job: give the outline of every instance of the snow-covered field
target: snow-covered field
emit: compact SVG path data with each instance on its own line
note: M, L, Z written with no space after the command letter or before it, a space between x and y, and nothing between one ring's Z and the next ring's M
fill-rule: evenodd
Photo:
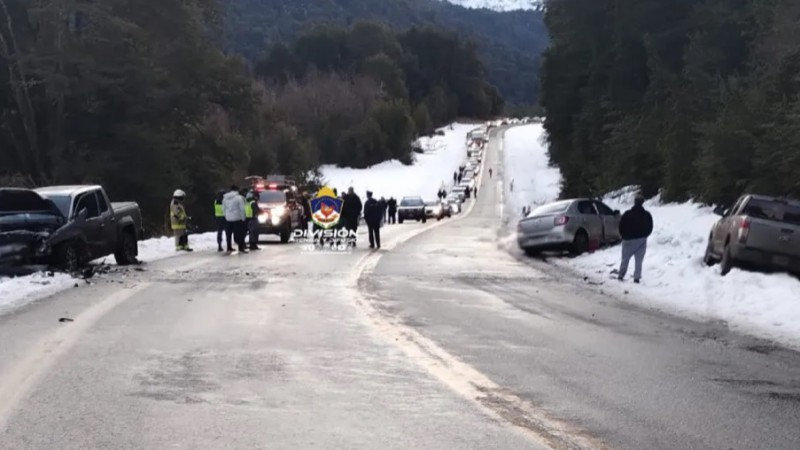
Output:
M371 190L376 198L382 197L399 199L405 196L420 196L427 201L436 199L436 193L444 182L448 187L452 182L452 175L464 161L466 157L466 134L479 125L455 123L452 130L448 127L441 128L445 136L424 137L419 140L419 144L426 152L422 154L414 154L416 161L412 166L406 166L395 160L385 162L366 169L340 168L330 165L321 167L322 176L327 185L342 192L352 186L363 201L367 190Z
M722 320L735 329L780 342L795 347L800 347L800 281L788 275L757 273L734 269L724 278L719 275L719 268L703 266L702 258L711 226L717 219L711 208L691 203L679 204L662 204L657 197L644 205L653 214L655 229L649 240L641 285L611 280L611 271L619 267L620 247L614 247L572 259L554 259L556 264L573 267L594 281L602 282L606 290L610 289L623 298L647 302L649 306L701 320ZM514 207L514 221L519 217L522 206L558 197L558 173L547 167L546 146L531 144L539 141L543 131L540 125L526 125L507 131L504 145L507 180L516 176L515 193L509 193L508 204ZM607 196L605 202L614 209L624 211L632 207L634 190L629 188Z
M74 287L79 280L62 273L35 273L35 274L11 278L0 278L0 314L14 308L49 296L66 289ZM143 262L151 262L177 255L174 246L174 239L165 237L146 240L139 243L139 260ZM197 251L216 249L216 233L205 233L190 236L190 245ZM112 256L95 261L96 264L115 264L114 258Z
M549 166L546 144L543 139L544 130L540 123L511 128L506 131L504 143L504 178L506 202L511 208L510 215L514 218L521 217L523 206L543 204L557 199L560 189L561 175L558 169ZM512 179L514 183L514 190L510 191Z

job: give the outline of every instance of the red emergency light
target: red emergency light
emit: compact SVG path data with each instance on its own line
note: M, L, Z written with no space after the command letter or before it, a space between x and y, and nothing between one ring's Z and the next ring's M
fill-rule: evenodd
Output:
M278 185L276 183L272 183L270 184L269 185L269 189L273 190L277 189Z

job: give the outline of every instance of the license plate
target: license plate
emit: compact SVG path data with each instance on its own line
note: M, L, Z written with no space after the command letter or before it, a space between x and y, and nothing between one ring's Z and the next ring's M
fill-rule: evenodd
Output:
M775 265L784 266L788 266L790 261L791 260L787 257L783 256L774 256L773 258L773 262Z

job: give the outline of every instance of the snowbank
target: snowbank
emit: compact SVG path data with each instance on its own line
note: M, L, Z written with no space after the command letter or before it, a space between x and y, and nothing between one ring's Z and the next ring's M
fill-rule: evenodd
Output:
M47 297L74 286L78 280L68 275L60 273L55 273L51 276L46 273L36 273L29 275L11 278L0 278L0 314L25 304ZM151 262L177 255L174 246L174 239L163 237L139 242L139 260L143 262ZM197 251L216 249L216 233L205 233L190 236L190 245ZM98 260L96 263L115 264L113 256Z
M559 169L550 167L544 135L543 124L532 124L511 128L506 131L503 148L504 158L504 178L506 202L511 208L512 217L520 217L523 206L538 205L557 200L560 191L561 175ZM514 183L514 191L510 190L512 179Z
M360 197L365 198L366 190L371 190L376 198L385 197L393 197L399 199L405 196L420 196L427 200L435 200L437 192L443 183L449 186L452 182L452 175L466 159L466 134L479 125L455 123L452 130L448 127L441 128L445 136L424 137L419 139L418 143L425 152L421 154L415 153L415 164L406 166L396 160L389 161L364 169L342 168L329 165L322 166L320 170L327 185L341 192L352 186Z
M735 329L800 348L800 281L786 274L764 274L735 269L722 278L717 267L708 268L701 261L712 224L717 220L711 209L694 203L674 204L663 204L656 197L644 205L653 214L655 229L649 241L641 285L613 280L611 272L619 267L620 247L614 247L572 259L553 259L555 264L571 267L621 297L700 320L722 320ZM554 198L558 193L552 169L543 166L541 161L546 161L546 147L530 143L539 142L532 125L508 130L504 143L507 180L512 176L516 177L515 193L510 195L508 202L516 211L512 217L518 218L522 205ZM610 207L624 211L632 206L635 189L629 188L607 195L605 201Z

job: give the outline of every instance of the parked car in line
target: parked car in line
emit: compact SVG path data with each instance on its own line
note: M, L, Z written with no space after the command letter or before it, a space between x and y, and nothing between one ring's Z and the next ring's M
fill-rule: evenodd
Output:
M454 187L453 188L450 195L454 195L460 201L458 202L462 202L465 200L466 196L466 189L467 189L466 185L461 184Z
M138 243L143 234L141 210L136 202L110 202L105 190L99 185L77 185L75 186L57 186L40 188L35 190L42 197L51 201L68 221L77 221L79 230L72 238L59 243L53 249L54 257L61 269L75 271L79 266L92 260L113 254L117 263L121 265L136 264L138 253Z
M443 217L450 218L452 217L453 213L454 207L451 201L450 201L446 199L442 201L441 206L442 204Z
M549 203L532 210L530 214L517 223L517 245L530 256L548 250L566 250L575 255L586 253L592 241L602 246L613 244L621 240L619 232L620 212L612 209L600 201L586 198L580 198Z
M760 195L742 195L731 209L717 208L714 212L722 217L712 226L703 261L709 266L720 262L722 275L729 273L732 268L749 265L770 269L780 269L800 274L800 201Z
M426 218L430 218L435 219L438 221L445 217L445 213L443 205L441 201L430 201L425 203L425 210Z
M408 197L403 197L401 200L397 210L398 216L398 223L402 224L406 220L413 220L420 221L424 223L427 221L426 209L426 205L422 198L417 196L412 196Z

